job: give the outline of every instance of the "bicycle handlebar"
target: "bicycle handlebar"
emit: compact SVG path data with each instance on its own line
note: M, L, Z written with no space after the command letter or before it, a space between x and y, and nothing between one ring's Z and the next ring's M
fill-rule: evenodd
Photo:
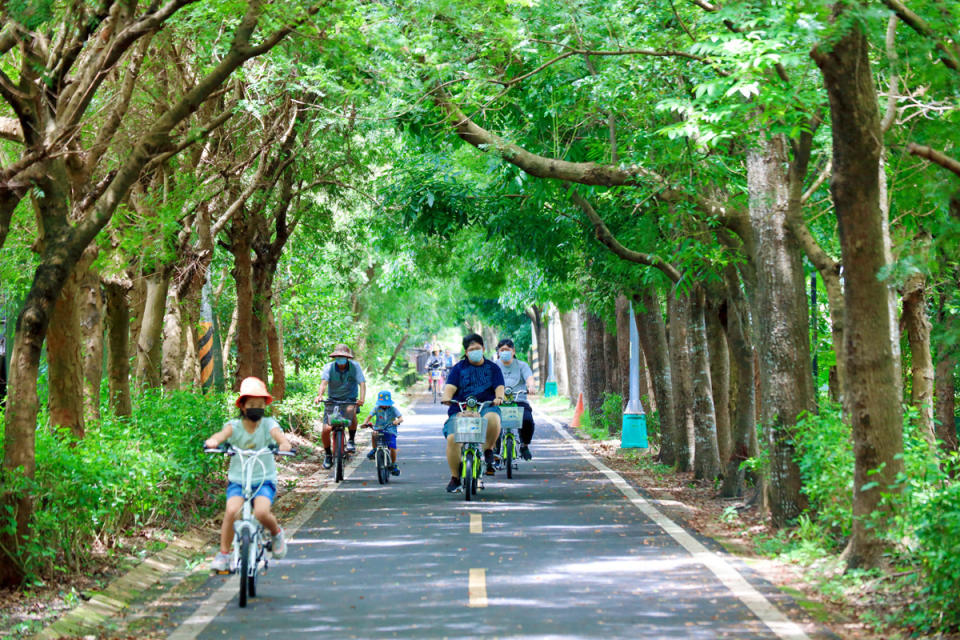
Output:
M459 406L461 412L469 410L478 412L487 406L492 405L494 401L487 401L479 402L475 397L470 397L464 402L453 400L448 401L447 404L455 404Z
M235 455L248 456L260 455L264 453L270 453L274 455L287 456L295 456L297 452L295 448L290 451L280 451L278 445L271 445L258 450L243 450L229 444L225 443L218 447L214 448L204 447L204 452L214 454L223 454L231 456Z

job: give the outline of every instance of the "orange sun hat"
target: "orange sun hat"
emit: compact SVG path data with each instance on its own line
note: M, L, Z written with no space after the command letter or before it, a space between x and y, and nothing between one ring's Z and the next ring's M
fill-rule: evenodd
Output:
M247 377L241 383L238 397L235 403L239 408L244 397L262 397L266 399L266 404L270 404L273 400L263 381L256 377Z

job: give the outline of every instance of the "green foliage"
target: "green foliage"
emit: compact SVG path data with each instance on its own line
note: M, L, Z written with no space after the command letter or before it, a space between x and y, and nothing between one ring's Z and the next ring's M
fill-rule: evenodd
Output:
M907 621L922 631L955 630L960 627L960 601L956 598L960 590L960 484L950 481L917 496L916 506L911 510L917 544L914 554L920 565L924 580L921 590L923 598L912 606L907 615Z
M84 439L78 441L67 432L43 426L37 429L35 478L30 480L22 476L7 477L4 487L15 495L30 492L36 507L24 548L16 554L28 576L46 576L56 572L79 571L90 559L94 542L109 544L115 537L139 526L162 524L169 527L185 523L208 500L211 488L220 484L217 472L223 461L201 454L203 440L221 427L228 415L224 396L200 395L185 392L167 393L148 391L134 398L133 416L124 420L107 414L99 424L90 425ZM0 517L0 525L8 529L15 525L11 512Z

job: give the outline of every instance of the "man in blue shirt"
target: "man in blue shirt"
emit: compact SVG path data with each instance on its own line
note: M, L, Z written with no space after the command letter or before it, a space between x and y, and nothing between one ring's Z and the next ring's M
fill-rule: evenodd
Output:
M461 411L460 406L451 402L465 402L470 396L481 402L493 402L481 411L481 416L486 418L487 424L484 452L484 457L486 464L486 475L495 475L493 449L500 432L500 422L499 405L504 401L504 380L500 367L483 357L484 341L479 334L468 334L462 341L466 356L450 370L444 389L442 402L449 405L448 418L444 425L443 434L447 441L446 450L447 461L452 475L447 488L447 492L455 492L460 486L460 467L461 445L455 441L454 427L452 418Z

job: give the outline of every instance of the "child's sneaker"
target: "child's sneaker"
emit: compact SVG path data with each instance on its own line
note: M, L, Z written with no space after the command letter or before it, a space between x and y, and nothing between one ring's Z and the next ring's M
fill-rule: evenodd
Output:
M230 572L231 554L227 553L218 552L211 564L211 569L219 573L225 573Z
M391 475L395 476L399 476L400 472L399 468L397 464L395 464L391 467L390 471Z
M366 456L368 460L372 460L375 458L376 450L377 449L372 449Z
M272 537L272 554L275 559L281 559L287 554L287 550L284 533L282 527L279 532Z

